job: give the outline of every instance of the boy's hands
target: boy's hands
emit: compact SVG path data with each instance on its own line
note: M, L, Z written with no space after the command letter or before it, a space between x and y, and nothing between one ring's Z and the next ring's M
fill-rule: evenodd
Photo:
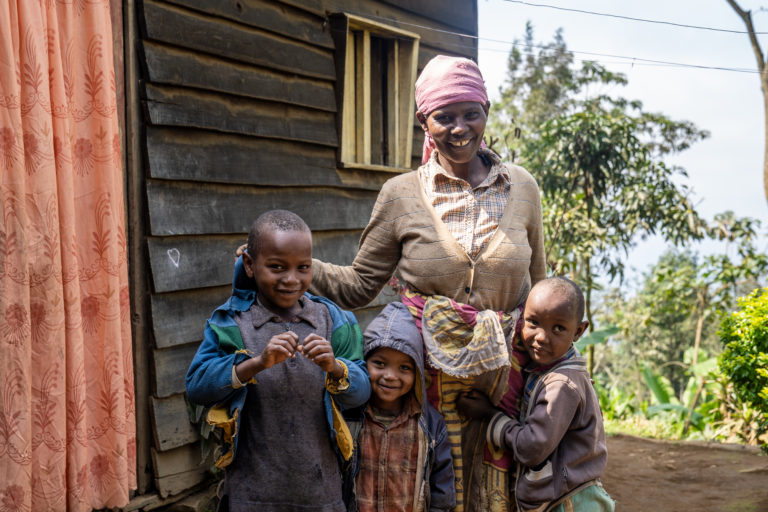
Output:
M299 349L303 355L322 368L328 374L337 379L343 377L344 371L342 367L336 359L330 342L317 334L313 333L304 338L303 344Z
M271 338L260 356L262 369L265 369L275 365L281 363L287 359L295 356L295 352L301 349L298 343L298 335L290 330L286 332L276 335Z
M297 352L302 354L334 378L339 379L344 376L344 369L335 358L330 342L317 334L310 334L303 340L303 344L299 345L298 335L291 330L272 337L260 355L254 358L248 359L237 365L236 372L239 380L245 382L250 379L256 374L264 370L295 356Z
M463 415L473 419L489 419L499 411L492 404L487 396L481 392L473 389L465 393L461 394L457 400L457 410Z
M298 343L298 335L291 331L288 331L272 337L259 356L247 359L236 366L235 370L238 380L242 382L246 382L260 372L275 365L283 362L287 359L295 356L296 351L300 349Z

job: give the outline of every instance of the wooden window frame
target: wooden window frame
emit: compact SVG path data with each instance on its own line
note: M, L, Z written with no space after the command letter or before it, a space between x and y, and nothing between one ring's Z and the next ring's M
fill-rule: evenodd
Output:
M410 169L412 160L413 130L415 111L414 90L417 68L420 36L416 34L351 14L344 13L331 16L332 31L336 45L338 124L340 139L338 158L340 168L346 168L403 172ZM386 75L386 86L376 83L371 69L378 65ZM381 146L375 143L381 139Z

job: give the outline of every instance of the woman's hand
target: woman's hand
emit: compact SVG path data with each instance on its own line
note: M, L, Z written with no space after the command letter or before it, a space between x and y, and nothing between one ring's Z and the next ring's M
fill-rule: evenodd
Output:
M241 256L245 252L247 248L247 244L242 244L244 245L240 245L236 250L235 255L236 253L236 258Z
M489 419L499 411L492 404L487 396L478 390L473 389L460 395L456 403L458 412L463 415L473 419Z

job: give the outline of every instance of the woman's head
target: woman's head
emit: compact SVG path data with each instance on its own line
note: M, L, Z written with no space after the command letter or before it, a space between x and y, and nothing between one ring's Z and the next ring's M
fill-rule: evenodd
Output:
M438 55L427 63L416 82L415 91L418 118L425 131L425 141L422 162L426 162L435 146L434 135L430 120L446 113L454 116L462 114L455 107L462 105L464 111L480 110L483 118L479 134L475 133L467 135L461 133L462 126L458 127L455 142L461 144L472 138L471 145L475 152L481 141L489 105L487 93L482 75L477 65L467 58ZM434 125L453 129L453 125L445 122ZM471 131L475 132L478 126L476 122ZM450 139L443 138L443 143ZM469 115L475 117L474 112Z

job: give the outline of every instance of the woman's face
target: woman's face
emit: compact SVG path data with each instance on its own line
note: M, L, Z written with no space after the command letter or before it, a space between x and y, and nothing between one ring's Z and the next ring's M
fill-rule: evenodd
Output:
M426 118L419 112L418 117L422 126L432 137L441 159L447 159L449 164L467 164L476 155L480 147L487 120L488 106L477 102L460 102L446 105L437 109L429 114Z

